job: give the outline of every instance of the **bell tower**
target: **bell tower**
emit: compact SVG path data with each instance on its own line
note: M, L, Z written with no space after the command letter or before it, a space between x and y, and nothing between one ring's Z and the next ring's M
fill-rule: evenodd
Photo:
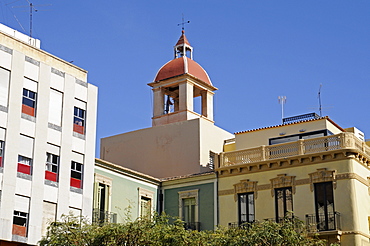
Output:
M203 118L213 123L213 99L214 91L218 89L213 86L206 71L197 63L193 59L193 49L186 37L183 29L182 34L174 47L174 59L168 62L160 68L153 82L148 84L153 89L153 109L152 126L156 126L199 118ZM201 113L194 112L194 98L201 97Z

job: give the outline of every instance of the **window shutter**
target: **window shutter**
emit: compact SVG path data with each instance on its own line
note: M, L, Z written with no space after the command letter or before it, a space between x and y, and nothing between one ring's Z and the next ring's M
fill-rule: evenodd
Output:
M27 78L24 78L24 88L30 90L34 92L37 92L37 82L34 81Z
M49 110L49 119L48 121L53 124L59 126L61 126L62 108L63 99L63 95L61 92L51 89L50 91Z
M28 197L18 196L20 195L15 195L15 199L14 210L17 211L27 213L29 212L29 199Z
M8 104L8 94L9 82L10 72L9 71L2 68L0 68L0 105L5 106L9 105Z
M34 140L33 138L22 135L20 135L20 145L19 154L21 155L32 159L33 154L33 150Z
M1 128L0 129L0 140L5 141L5 129Z

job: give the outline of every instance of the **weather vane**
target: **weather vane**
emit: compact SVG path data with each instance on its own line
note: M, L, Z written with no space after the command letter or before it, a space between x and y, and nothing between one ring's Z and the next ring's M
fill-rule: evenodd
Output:
M182 31L184 31L184 25L188 23L190 23L190 21L184 21L184 14L182 14L182 23L179 23L178 26L182 25L180 26L182 26Z

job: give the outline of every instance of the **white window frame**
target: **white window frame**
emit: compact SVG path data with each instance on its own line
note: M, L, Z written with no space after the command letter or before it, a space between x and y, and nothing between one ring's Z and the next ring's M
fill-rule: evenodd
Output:
M27 227L28 221L28 213L14 210L13 219L13 221L15 216L16 217L21 218L26 220L27 221L23 224L25 225L21 225L19 226L23 226ZM13 222L14 225L14 221Z
M183 200L189 198L195 198L195 214L194 219L195 217L195 222L199 222L199 189L196 189L192 190L182 191L178 192L179 198L179 217L183 220L184 220L183 215Z
M82 109L78 107L74 106L74 124L75 124L79 125L80 124L75 122L82 122L81 126L85 127L86 123L85 125L86 114L86 110ZM83 116L82 117L78 115L79 112L83 112ZM76 113L76 109L77 111L77 116ZM77 121L75 120L76 118L77 120Z
M32 166L32 158L27 157L22 155L18 155L18 163L19 163L33 167Z
M73 178L78 179L74 177L72 177L72 172L79 173L81 177L81 178L77 180L81 180L82 183L83 179L83 164L80 163L75 161L72 161L71 164L71 178ZM81 169L81 171L77 170L76 165L76 164L80 165Z
M23 89L22 100L22 104L27 106L32 107L28 105L23 103L23 99L27 99L34 102L34 107L33 107L35 111L35 116L36 114L37 98L37 92L35 92L31 90L24 88ZM34 98L30 97L30 92L34 93ZM25 95L25 91L26 93L28 95Z
M106 204L106 211L110 212L111 210L110 206L111 202L112 188L112 178L107 177L97 173L94 174L95 178L95 194L97 199L94 199L94 209L100 209L101 197L99 188L99 184L101 184L105 185L107 190L106 193L105 201L104 201Z
M46 153L47 156L46 161L45 170L58 174L59 172L59 156L51 153ZM53 162L53 157L57 157L57 159L56 163ZM56 172L52 171L53 167L56 167Z
M153 198L154 200L154 192L141 187L138 187L138 216L140 216L142 215L142 211L141 206L142 198L143 198L147 200L151 199L150 200L151 207L150 210L150 214L151 216L154 209L153 207L154 205Z

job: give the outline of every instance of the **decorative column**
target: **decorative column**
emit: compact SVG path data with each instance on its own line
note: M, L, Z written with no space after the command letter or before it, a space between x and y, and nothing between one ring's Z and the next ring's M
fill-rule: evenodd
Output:
M164 111L164 92L162 88L160 87L158 88L154 88L153 91L153 117L157 117L163 115Z
M179 85L179 110L182 111L184 110L193 111L193 93L194 87L193 89L193 84L188 82L187 80Z

